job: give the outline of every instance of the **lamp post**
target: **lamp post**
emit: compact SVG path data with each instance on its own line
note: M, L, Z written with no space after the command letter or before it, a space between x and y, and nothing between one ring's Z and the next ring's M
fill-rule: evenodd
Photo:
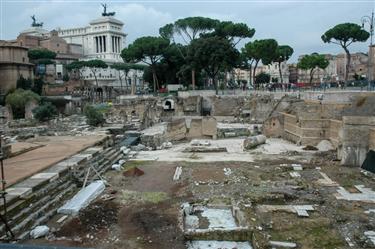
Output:
M362 28L364 28L366 23L369 25L370 37L370 47L369 51L368 68L368 85L369 91L371 88L371 82L373 79L373 71L372 73L373 67L372 62L373 58L372 51L373 40L374 28L374 11L372 11L371 17L369 16L364 16L361 18Z

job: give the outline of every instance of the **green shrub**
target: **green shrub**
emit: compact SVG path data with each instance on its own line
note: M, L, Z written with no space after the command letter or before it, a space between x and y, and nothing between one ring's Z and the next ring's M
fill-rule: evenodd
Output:
M10 105L11 106L14 118L17 119L24 118L25 116L25 107L28 102L33 101L39 102L41 97L37 94L29 90L19 89L18 89L13 92L7 95L5 100L6 104Z
M44 104L37 107L33 110L34 118L38 120L39 121L45 121L49 120L54 117L58 114L56 107L49 102L44 103Z
M96 126L102 125L105 121L104 117L101 111L93 106L90 105L86 105L84 109L84 115L86 116L87 122L89 125Z

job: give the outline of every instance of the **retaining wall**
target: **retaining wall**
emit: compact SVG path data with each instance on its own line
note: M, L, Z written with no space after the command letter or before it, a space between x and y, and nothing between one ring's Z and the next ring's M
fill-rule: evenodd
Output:
M111 165L122 157L121 151L113 147L107 147L113 143L112 138L108 137L94 146L83 151L21 181L6 189L7 213L8 223L17 239L28 239L29 231L34 227L46 223L52 216L56 214L58 208L69 198L78 191L78 187L82 185L88 168L90 166L94 167L96 172L102 173L108 169ZM5 239L5 226L1 223L0 228L1 239ZM91 170L88 179L95 179L98 177L94 175L94 170ZM3 202L1 198L0 203L1 214L3 214Z
M283 135L286 139L298 144L305 145L316 145L322 140L330 140L334 146L334 147L338 147L340 143L340 138L339 136L342 125L342 121L329 119L301 119L297 118L297 116L285 113L281 113L283 116L284 125L283 127L284 131Z

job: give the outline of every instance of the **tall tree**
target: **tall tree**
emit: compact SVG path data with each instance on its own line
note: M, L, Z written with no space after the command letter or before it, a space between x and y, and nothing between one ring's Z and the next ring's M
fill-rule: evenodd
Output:
M94 59L94 60L85 61L83 62L83 66L90 69L93 74L93 75L95 79L96 87L98 87L97 72L101 69L107 68L109 66L103 61L98 59Z
M222 21L216 25L215 30L211 33L208 34L208 36L218 36L223 37L227 39L235 46L243 39L247 38L251 38L253 37L255 33L255 29L249 28L247 24L243 23L234 23L230 21Z
M122 50L121 56L125 62L142 62L150 66L152 71L153 77L153 82L154 92L156 92L157 88L156 64L163 58L163 53L165 49L169 46L169 40L162 37L155 37L148 36L142 37L137 39L131 44L126 48Z
M234 48L228 40L220 37L215 36L213 37L201 38L196 40L192 42L190 51L189 49L188 59L193 65L195 67L202 68L212 80L216 90L216 94L218 94L218 88L216 78L219 72L225 70L229 70L234 67L237 63L240 55L238 51Z
M145 65L130 63L115 63L110 67L118 71L119 73L120 86L121 90L123 89L122 80L123 79L125 79L125 82L127 82L129 72L131 71L129 70L143 70L145 66ZM122 73L124 74L121 74Z
M289 59L292 55L294 51L290 46L286 45L282 45L278 46L275 59L273 61L278 63L279 72L281 83L283 83L283 80L281 68L281 63L285 61L289 60Z
M261 40L256 40L253 42L246 43L242 51L245 55L249 64L250 72L252 67L253 67L252 77L254 80L256 70L258 65L261 60L262 64L267 65L271 63L274 59L276 57L278 45L277 41L273 39L265 39ZM253 65L254 62L254 67Z
M302 57L297 66L301 69L304 70L310 70L309 75L310 75L310 79L309 82L311 85L313 78L314 74L318 68L323 69L323 70L329 65L329 61L326 59L324 55L314 53L310 55L306 55Z
M344 50L346 54L346 59L345 77L345 81L347 81L349 76L349 71L350 67L351 57L348 47L354 42L365 42L369 38L370 34L357 24L353 23L343 23L335 26L324 33L321 38L324 43L332 43L340 45Z
M177 20L174 24L168 24L163 27L159 29L159 32L162 37L167 38L175 42L174 35L177 33L187 46L192 43L191 42L198 38L203 34L213 31L217 25L218 25L219 21L214 19L203 17L189 17ZM195 89L195 73L196 69L190 65L191 69L191 80L193 89ZM182 53L182 55L186 60L186 55Z

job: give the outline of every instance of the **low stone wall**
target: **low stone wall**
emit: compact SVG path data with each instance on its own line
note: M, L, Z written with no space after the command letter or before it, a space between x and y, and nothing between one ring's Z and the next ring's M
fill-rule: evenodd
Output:
M69 198L78 191L84 180L89 166L96 169L90 171L89 179L97 178L95 172L102 173L108 169L113 163L118 161L122 156L121 151L113 147L106 147L113 143L112 138L108 137L94 146L89 148L46 169L7 188L6 187L7 215L8 222L17 239L27 239L31 228L39 225L46 224L51 217L56 214L58 208ZM1 239L5 238L5 228L4 224L0 224ZM1 199L0 204L0 210L3 210L3 203Z
M340 138L342 131L343 122L339 120L333 120L331 119L330 121L328 137L334 147L337 148L340 146L340 142L341 144Z
M369 148L370 150L374 150L375 152L375 128L371 128L373 129L370 129L369 144Z
M375 117L359 116L343 116L343 124L341 140L342 140L341 159L341 164L351 166L361 166L366 157L366 155L370 147L374 145L373 134L373 129L375 129Z
M298 119L297 116L285 113L281 113L283 116L283 120L284 138L298 144L305 145L316 145L322 140L330 140L334 146L334 147L338 147L340 143L340 138L339 136L342 125L342 122L338 120L326 119Z
M179 141L185 139L204 138L208 138L217 139L217 120L213 117L194 117L190 119L184 118L180 118L174 119L168 122L159 123L142 131L141 139L141 143L147 146L154 148L161 146L163 142Z

